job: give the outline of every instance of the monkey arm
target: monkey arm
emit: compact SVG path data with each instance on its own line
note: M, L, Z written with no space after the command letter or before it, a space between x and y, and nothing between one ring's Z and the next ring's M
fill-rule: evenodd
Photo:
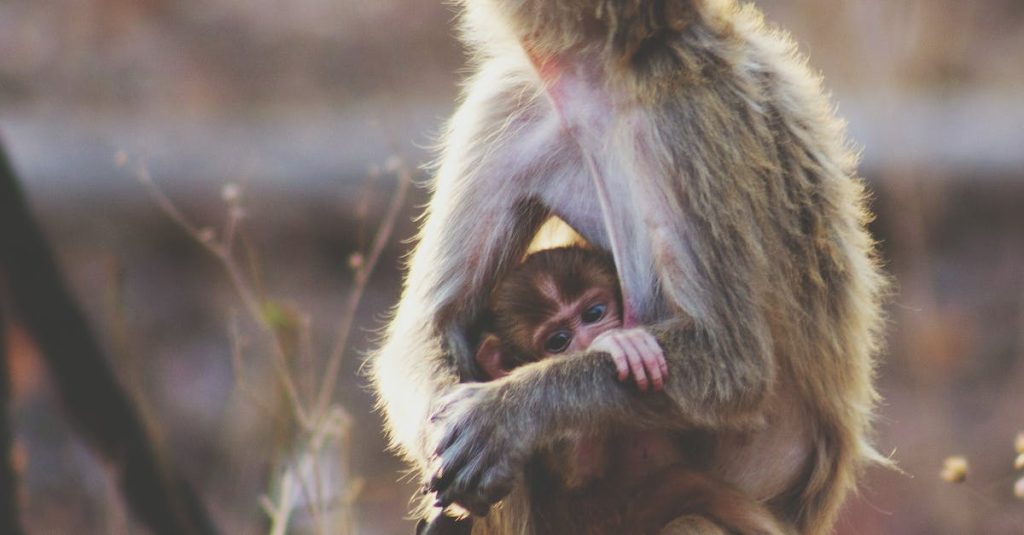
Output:
M482 299L491 282L480 275L484 273L500 274L525 248L546 213L542 206L528 201L485 202L480 199L441 207L434 202L420 243L411 262L402 300L387 334L385 343L371 361L371 374L394 442L410 460L422 466L426 457L425 440L428 426L427 411L439 395L458 382L474 378L473 348L467 334L469 324L483 306ZM487 209L501 215L493 225L480 224ZM462 193L470 197L485 194L483 190L467 187Z
M532 143L545 147L552 145L534 130L521 128L531 111L520 86L496 82L507 76L501 65L478 73L468 89L465 99L447 127L445 148L432 186L433 192L408 270L401 300L382 343L369 362L369 371L393 446L419 467L425 466L428 455L426 438L432 426L427 415L437 398L458 381L472 379L475 365L466 329L485 304L489 289L510 264L518 260L549 211L530 197ZM480 140L502 145L506 150L495 151ZM520 139L525 132L532 138Z
M670 371L663 392L642 392L631 382L620 382L611 355L603 352L586 352L562 358L546 360L520 367L504 378L493 382L458 385L441 403L432 420L446 425L446 432L436 444L435 476L429 486L438 493L439 504L457 503L478 515L485 515L490 505L506 495L528 457L559 438L598 433L622 425L650 429L680 429L757 423L759 413L748 406L759 401L767 386L767 378L758 376L761 371L738 358L733 365L717 356L709 334L700 332L691 320L674 320L647 327L663 347ZM748 385L749 393L741 385Z

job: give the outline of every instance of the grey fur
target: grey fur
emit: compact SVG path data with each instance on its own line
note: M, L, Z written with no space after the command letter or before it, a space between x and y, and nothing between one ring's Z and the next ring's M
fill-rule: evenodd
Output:
M879 458L867 440L876 395L871 384L886 281L877 268L861 181L855 178L855 158L816 76L810 73L788 38L765 25L756 9L726 0L465 0L464 36L477 54L477 69L444 136L434 189L395 316L370 367L393 444L427 481L442 467L441 498L479 512L513 491L474 533L532 533L522 469L530 456L561 436L623 425L704 432L717 443L707 471L768 505L780 519L801 533L827 533L861 466ZM554 212L595 245L614 252L625 300L639 323L650 325L664 348L671 372L663 395L640 395L615 379L610 359L588 354L530 364L495 382L459 384L476 374L469 332L496 280L521 257L539 225ZM525 42L535 54L556 59L564 77L554 81L540 78L521 46ZM583 89L554 113L551 84Z

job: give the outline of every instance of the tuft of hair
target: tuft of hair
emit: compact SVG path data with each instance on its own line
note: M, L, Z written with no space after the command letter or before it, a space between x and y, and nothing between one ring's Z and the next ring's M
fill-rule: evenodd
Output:
M463 8L463 40L486 52L487 48L502 42L528 42L532 51L543 56L559 55L568 51L599 48L623 59L628 59L653 42L662 42L682 32L698 21L709 26L716 26L726 12L737 8L734 0L453 0Z

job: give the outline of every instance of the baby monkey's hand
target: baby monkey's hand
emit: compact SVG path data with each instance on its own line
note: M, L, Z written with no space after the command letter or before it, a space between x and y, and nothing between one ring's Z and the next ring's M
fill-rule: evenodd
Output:
M617 329L607 331L596 337L588 349L592 351L608 352L612 357L618 372L618 380L625 381L631 374L639 390L647 391L649 381L655 391L663 390L665 378L668 374L667 364L662 350L655 338L643 328Z

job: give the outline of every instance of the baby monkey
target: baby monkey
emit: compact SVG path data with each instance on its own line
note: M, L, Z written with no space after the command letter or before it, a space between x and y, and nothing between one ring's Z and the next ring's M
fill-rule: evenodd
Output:
M621 298L616 270L610 254L594 249L571 246L539 251L530 255L498 284L491 297L489 331L483 335L475 358L489 380L501 378L519 366L551 357L590 350L606 352L612 356L621 382L631 377L640 391L662 390L668 370L662 351L655 338L643 329L623 329ZM565 489L579 489L606 475L612 455L609 436L603 434L559 441L544 458Z
M611 255L595 249L573 246L544 250L531 254L502 280L493 293L490 305L492 331L483 335L475 359L489 380L502 377L520 365L554 356L589 350L606 352L612 356L621 382L631 376L640 390L662 390L668 371L666 361L656 339L642 328L623 329L621 298L617 275Z

